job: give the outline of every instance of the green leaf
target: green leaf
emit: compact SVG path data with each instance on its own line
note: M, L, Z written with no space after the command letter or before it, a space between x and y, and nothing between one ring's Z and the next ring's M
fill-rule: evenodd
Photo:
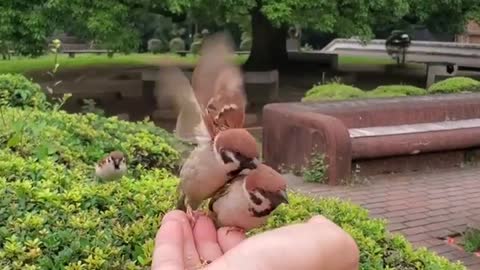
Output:
M35 155L39 160L43 160L45 158L51 153L49 146L45 144L41 144L43 145L38 146L35 151Z
M21 135L18 133L14 133L14 134L7 142L7 147L11 148L12 147L17 146L21 141Z

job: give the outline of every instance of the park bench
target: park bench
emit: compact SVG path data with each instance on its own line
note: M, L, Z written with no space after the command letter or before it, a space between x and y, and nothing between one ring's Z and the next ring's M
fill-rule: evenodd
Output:
M191 53L191 51L187 50L179 50L174 52L177 53L175 54L182 56L182 57L186 56L186 55ZM240 55L247 55L251 52L249 51L236 51L235 54Z
M480 94L450 94L415 97L382 98L365 100L293 103L274 103L265 106L263 112L263 155L266 163L275 168L305 168L313 152L324 156L327 167L327 183L334 185L351 178L354 173L362 176L458 166L477 156L480 148Z
M425 64L426 66L427 79L426 80L426 86L427 88L439 80L443 80L450 77L461 76L476 78L480 78L480 63L464 64L458 64L452 61L451 62L439 61L409 61L415 63Z
M70 58L74 58L76 54L96 54L98 55L107 53L108 57L113 57L113 52L108 50L98 49L84 49L78 50L74 49L71 49L67 50L63 50L62 53L68 54Z

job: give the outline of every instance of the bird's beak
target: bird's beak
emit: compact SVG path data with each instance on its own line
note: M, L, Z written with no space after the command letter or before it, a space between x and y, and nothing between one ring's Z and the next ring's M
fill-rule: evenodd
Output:
M260 164L259 160L255 158L255 159L250 160L241 164L241 168L242 167L246 169L252 170L256 169L259 165Z
M115 169L119 169L120 163L119 165L119 161L115 159L113 162L114 166Z
M250 169L255 169L262 163L256 158L254 158L250 163Z
M289 204L288 197L288 195L286 191L285 190L281 190L280 193L281 198L282 198L281 202L287 204Z

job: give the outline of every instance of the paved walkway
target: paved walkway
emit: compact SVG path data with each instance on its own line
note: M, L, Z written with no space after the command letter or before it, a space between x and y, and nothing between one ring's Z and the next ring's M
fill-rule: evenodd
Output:
M443 170L429 173L425 172L383 176L370 179L370 184L359 184L355 186L339 186L335 187L311 183L304 183L301 178L288 176L291 188L314 196L329 197L338 197L352 201L368 209L371 216L388 219L390 231L404 234L415 246L424 246L451 260L461 260L470 269L480 269L480 258L461 251L445 243L440 238L464 231L468 225L476 224L480 225L480 168L471 168Z

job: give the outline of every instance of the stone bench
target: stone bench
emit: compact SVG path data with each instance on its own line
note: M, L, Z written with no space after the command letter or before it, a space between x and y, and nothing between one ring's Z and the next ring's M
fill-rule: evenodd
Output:
M324 154L327 167L327 175L328 183L334 185L350 178L353 172L365 176L369 175L421 170L432 168L441 168L461 165L476 155L480 145L480 94L458 94L415 97L385 98L362 100L327 102L281 103L265 105L263 112L263 155L266 163L278 170L282 167L299 169L308 165L308 159L313 152Z
M188 50L177 50L179 51L175 51L174 53L180 56L184 57L188 54L191 54L192 52ZM236 51L235 54L240 55L246 55L250 54L250 51Z
M271 70L269 71L260 71L256 72L252 71L248 71L244 73L244 81L247 87L246 88L249 103L250 102L265 102L265 103L277 101L279 97L279 75L278 70ZM259 86L258 89L248 86Z
M113 52L107 50L95 49L77 50L71 49L73 50L63 50L62 53L68 54L70 58L74 58L76 54L96 54L98 55L103 54L107 54L109 58L113 57Z

